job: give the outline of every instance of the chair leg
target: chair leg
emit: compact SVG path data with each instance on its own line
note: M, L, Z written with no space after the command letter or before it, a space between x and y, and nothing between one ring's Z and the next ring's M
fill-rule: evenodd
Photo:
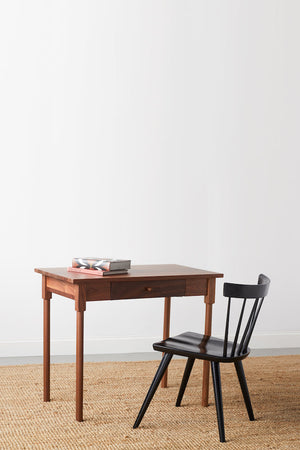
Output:
M213 382L215 399L216 408L219 432L220 442L225 442L224 416L223 415L223 406L222 397L221 384L220 369L219 362L211 361L211 366Z
M251 421L255 420L250 399L250 397L248 389L245 375L243 367L242 361L237 361L234 363L235 367L239 381L243 396L244 400L247 410L250 421Z
M173 354L169 353L165 353L161 361L153 380L148 392L143 403L133 427L133 428L137 428L142 420L143 417L153 397L162 378L173 356Z
M181 404L182 399L188 382L190 375L195 359L196 358L189 357L187 360L187 361L181 384L177 399L176 404L176 405L178 408Z

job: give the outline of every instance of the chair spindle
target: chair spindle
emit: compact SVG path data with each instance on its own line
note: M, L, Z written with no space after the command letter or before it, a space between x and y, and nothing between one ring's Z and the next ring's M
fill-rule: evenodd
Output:
M239 345L237 354L239 355L244 352L245 348L247 348L244 344L246 339L248 335L248 332L251 326L256 309L258 301L258 299L256 299L253 306L248 319L243 335Z
M229 296L228 301L227 312L226 321L225 332L224 341L223 352L223 356L226 357L227 355L228 334L229 330L230 314L231 299Z
M246 298L244 298L242 307L240 315L236 332L233 345L232 347L231 356L232 358L234 355L238 339L239 334L242 321L245 307L246 303Z
M246 348L247 349L249 343L255 326L260 310L263 302L264 298L261 298L259 302L259 304L256 312L254 317L253 318L248 335L246 339L244 345L243 350L244 352Z

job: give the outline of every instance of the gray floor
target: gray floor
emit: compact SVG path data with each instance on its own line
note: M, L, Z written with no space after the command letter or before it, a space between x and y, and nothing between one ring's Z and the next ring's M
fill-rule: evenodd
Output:
M89 355L85 355L85 361L88 362L117 361L139 361L156 360L160 359L160 353L154 351L147 353L135 353L109 354ZM266 356L289 355L296 355L300 354L300 348L277 348L272 349L252 349L250 356ZM0 358L0 366L13 365L36 364L42 364L42 356L29 356L27 357L4 357ZM63 355L61 356L51 356L51 363L62 363L75 362L75 355Z

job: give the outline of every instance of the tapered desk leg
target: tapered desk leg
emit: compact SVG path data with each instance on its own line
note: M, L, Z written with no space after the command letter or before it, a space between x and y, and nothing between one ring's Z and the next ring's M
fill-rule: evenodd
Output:
M209 279L208 284L208 289L207 294L204 299L206 307L205 318L205 336L211 336L212 316L212 306L215 301L215 279ZM210 365L209 361L203 360L203 372L202 395L202 406L207 407L209 398L209 381Z
M170 314L171 302L171 298L166 296L164 306L164 316L163 335L163 339L167 339L169 337L170 329ZM167 369L164 374L161 383L161 387L166 389L167 385L168 373L168 369Z
M86 288L85 284L80 284L76 286L75 299L76 321L76 420L80 422L83 421L83 367L84 345L84 312L86 308Z
M76 420L80 422L83 421L83 354L84 332L84 311L76 311L77 319L76 342Z
M44 307L43 330L43 367L44 389L44 401L50 401L50 299L44 299L44 303L43 307Z
M208 406L209 390L209 365L210 365L209 361L203 361L203 377L202 396L202 406L206 407Z

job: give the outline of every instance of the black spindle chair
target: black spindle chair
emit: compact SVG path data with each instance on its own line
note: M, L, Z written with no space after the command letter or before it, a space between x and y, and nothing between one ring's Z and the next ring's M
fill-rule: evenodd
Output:
M249 344L264 298L268 293L270 278L260 273L257 285L247 285L228 283L224 283L223 295L228 298L228 303L224 339L221 339L192 332L187 332L154 344L153 349L164 353L163 357L136 420L133 429L138 427L171 360L174 354L188 357L177 399L176 406L180 406L195 359L210 360L211 366L220 441L225 443L225 436L220 371L220 363L234 363L250 421L254 420L253 412L245 376L242 361L250 354ZM243 299L239 318L233 341L228 341L229 331L231 303L233 298ZM253 304L248 315L248 321L245 316L246 304L248 299L252 299ZM243 323L244 330L240 341L238 340Z

